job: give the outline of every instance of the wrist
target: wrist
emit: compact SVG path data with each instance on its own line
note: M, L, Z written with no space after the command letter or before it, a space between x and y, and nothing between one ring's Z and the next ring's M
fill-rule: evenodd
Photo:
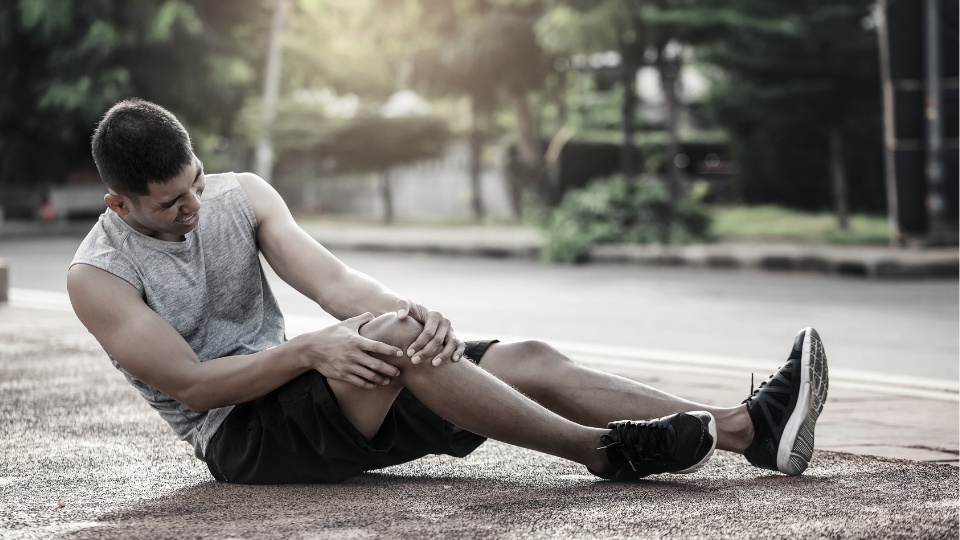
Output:
M287 356L293 359L294 368L299 372L304 372L317 369L316 363L318 356L312 353L310 344L303 334L286 342L286 346L292 349Z

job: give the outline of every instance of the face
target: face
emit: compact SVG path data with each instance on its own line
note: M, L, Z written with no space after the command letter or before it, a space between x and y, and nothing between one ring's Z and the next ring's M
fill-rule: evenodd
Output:
M135 200L128 197L112 193L107 195L107 205L116 212L127 223L136 230L145 235L168 241L182 241L185 234L193 230L198 223L201 204L200 198L205 185L205 179L202 164L195 156L192 164L188 166L177 176L165 183L148 183L149 194L138 196Z

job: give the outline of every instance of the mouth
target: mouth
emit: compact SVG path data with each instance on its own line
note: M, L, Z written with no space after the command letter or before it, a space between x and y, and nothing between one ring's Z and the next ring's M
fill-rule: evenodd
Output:
M189 215L175 220L175 223L184 224L191 224L195 222L199 213L194 213Z

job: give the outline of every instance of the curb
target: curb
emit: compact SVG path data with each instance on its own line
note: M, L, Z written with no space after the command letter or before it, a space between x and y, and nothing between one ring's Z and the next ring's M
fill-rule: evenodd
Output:
M947 278L960 276L960 259L955 251L943 250L927 252L892 252L880 249L834 248L807 248L800 246L742 246L726 244L676 247L625 245L598 246L590 249L589 262L618 263L663 266L680 266L725 269L743 269L773 271L792 271L872 278Z
M636 265L810 273L872 279L942 279L960 277L960 259L957 248L916 249L898 250L884 247L738 243L729 242L686 246L631 245L602 245L591 248L584 262ZM521 228L463 228L441 229L430 227L385 227L377 225L344 226L336 225L308 226L304 227L308 234L330 249L393 253L413 253L446 256L538 260L544 241L534 232ZM66 222L43 224L5 222L0 225L0 239L33 238L60 236L84 237L93 224L84 222Z
M874 279L897 279L954 278L960 276L960 258L957 253L945 250L930 252L888 252L868 248L867 253L859 253L857 248L811 248L787 246L742 246L724 244L675 247L632 245L602 245L590 249L586 263L631 264L641 266L665 266L735 270L754 270L780 272L801 272ZM344 241L324 235L314 235L326 248L373 252L414 253L465 257L539 259L540 246L473 245L395 241Z

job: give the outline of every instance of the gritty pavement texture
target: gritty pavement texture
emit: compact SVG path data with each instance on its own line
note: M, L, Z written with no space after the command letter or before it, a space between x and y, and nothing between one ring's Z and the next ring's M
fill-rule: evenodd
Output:
M930 445L940 453L956 447L957 403L878 396L862 390L833 388L818 429L818 452L804 476L791 478L749 466L741 456L719 451L703 469L689 476L662 476L629 485L599 481L577 464L490 441L468 458L433 457L355 477L340 485L244 486L218 483L111 365L95 342L69 313L0 306L0 538L361 538L783 538L957 538L958 532L958 469L951 465L825 451L850 440L861 445L860 454L890 442L886 436L919 417L947 427L915 427L897 447L908 451L910 444ZM746 393L724 378L647 371L645 380L673 392L682 389L705 396L705 401L726 403ZM923 407L898 420L895 410ZM619 366L624 375L637 376L638 372Z

